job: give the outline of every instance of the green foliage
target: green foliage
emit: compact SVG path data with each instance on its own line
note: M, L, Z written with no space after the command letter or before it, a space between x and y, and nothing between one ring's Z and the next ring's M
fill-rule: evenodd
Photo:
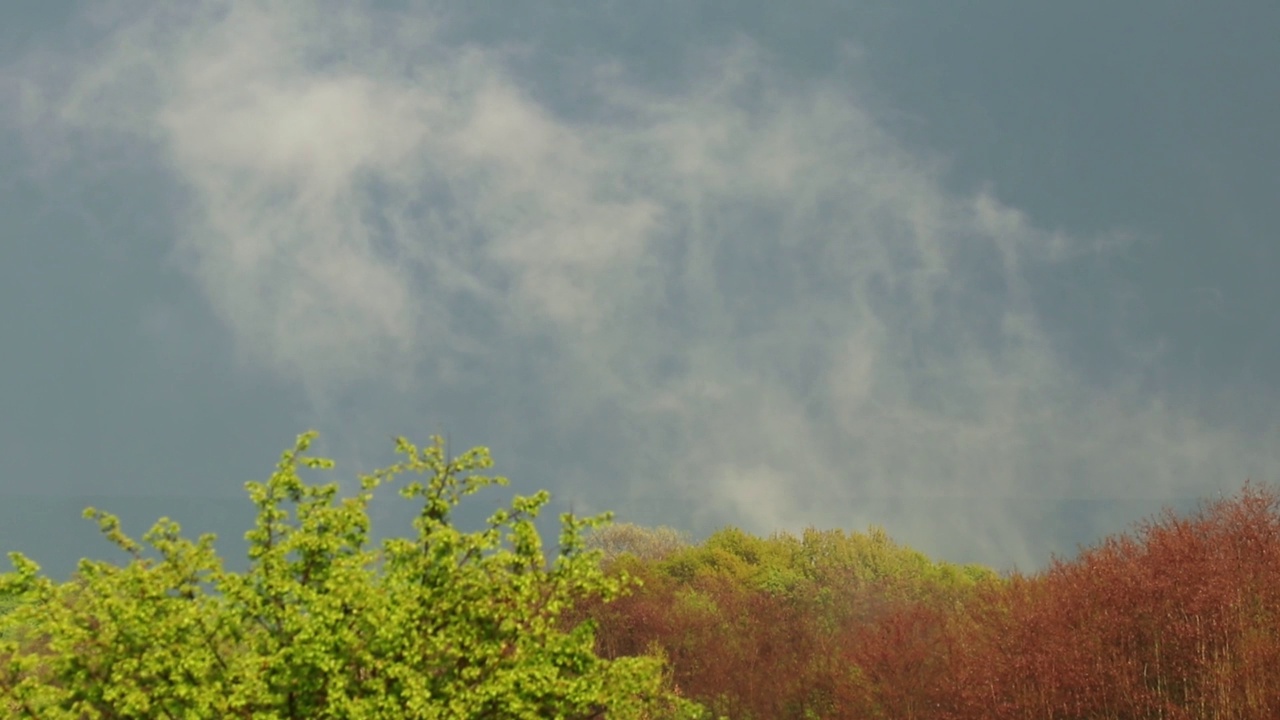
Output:
M914 596L935 594L960 595L982 582L999 580L995 571L976 565L961 566L932 560L919 551L894 543L881 528L874 527L867 533L846 533L840 530L822 531L807 528L799 538L787 533L777 533L768 538L760 538L730 525L714 533L699 545L682 547L658 557L659 566L665 574L682 582L692 582L701 577L726 577L744 585L776 594L791 595L803 587L831 589L844 592L876 584L883 590Z
M659 565L666 574L683 582L692 582L699 578L728 578L739 584L784 593L792 589L801 578L794 565L795 554L794 539L786 535L776 535L769 539L763 539L749 534L735 527L729 526L715 532L700 545L686 547L665 557Z
M0 596L0 619L18 608L24 602L22 598L16 594L12 593L7 593ZM0 635L0 639L9 639L16 636L16 630L5 630Z
M610 573L624 571L645 581L640 591L607 606L598 603L580 606L575 611L598 622L598 647L605 657L619 657L656 644L671 659L673 678L688 695L720 715L747 720L770 718L917 717L936 700L937 682L946 673L945 622L980 588L999 585L1001 578L989 569L938 562L908 547L894 543L880 527L862 534L808 529L799 537L782 532L763 538L726 526L697 545L685 546L647 561L625 553L607 568Z
M18 607L22 603L22 599L18 596L14 594L6 594L0 597L0 616L7 614Z
M573 598L597 597L606 602L627 592L629 577L601 572L598 552L585 549L582 533L608 522L608 515L580 520L563 514L559 556L548 568L533 520L548 500L547 492L520 498L491 515L486 530L466 534L451 526L449 514L464 496L506 479L472 474L492 465L483 447L448 460L439 438L422 450L399 438L400 463L361 478L361 493L334 506L337 485L310 486L299 478L298 468L327 469L333 462L304 455L315 434L307 433L283 457L269 482L245 484L260 516L249 533L251 569L243 575L225 572L207 534L194 543L180 537L178 525L163 517L143 538L162 555L159 563L142 557L140 545L122 533L116 516L87 508L109 539L134 557L125 568L82 559L77 581L60 586L37 574L40 567L19 553L9 554L17 571L0 576L0 594L31 598L0 618L0 630L23 631L0 642L0 691L11 718L233 718L370 720L384 718L700 718L701 709L667 691L660 657L632 657L604 660L595 655L592 623L565 628L557 621ZM418 538L384 540L381 554L365 550L369 526L366 509L374 488L405 472L430 476L426 484L415 480L399 492L406 499L422 498L422 510L413 523ZM294 523L283 502L297 506Z

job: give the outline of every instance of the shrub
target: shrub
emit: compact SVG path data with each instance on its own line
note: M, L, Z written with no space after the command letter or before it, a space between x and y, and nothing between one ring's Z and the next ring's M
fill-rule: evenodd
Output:
M17 571L0 576L0 594L31 598L0 618L0 631L24 628L20 638L0 639L0 688L12 718L271 718L280 720L414 718L697 718L702 710L665 689L662 660L650 656L602 660L593 653L593 626L587 622L565 629L556 622L572 597L614 598L626 591L629 577L608 577L600 570L598 552L585 550L581 532L608 522L609 514L580 520L563 514L559 557L548 567L533 520L549 495L519 496L491 516L484 531L463 534L450 523L450 512L464 496L506 479L470 473L492 466L487 451L480 447L454 459L445 458L439 437L423 451L399 438L400 463L361 478L361 493L333 506L337 485L309 486L298 476L298 468L331 469L330 460L303 456L316 434L306 433L285 453L269 481L245 485L259 512L256 528L248 532L250 568L243 576L224 571L207 534L194 543L179 536L180 526L163 517L143 538L162 555L159 563L141 557L140 545L122 533L116 516L87 508L108 538L133 556L127 567L82 559L77 580L60 586L38 575L39 566L19 553L9 554ZM367 507L373 488L404 472L430 475L426 486L416 480L399 492L406 499L423 498L414 539L384 539L382 554L364 550L369 529ZM296 522L290 523L285 500L296 505Z

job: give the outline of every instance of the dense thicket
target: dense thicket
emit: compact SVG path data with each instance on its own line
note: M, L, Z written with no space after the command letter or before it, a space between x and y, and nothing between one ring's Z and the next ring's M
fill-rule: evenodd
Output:
M716 712L744 720L802 718L1005 719L1280 718L1280 502L1273 490L1248 483L1236 496L1209 503L1187 518L1168 512L1035 574L1000 577L983 568L935 563L873 530L866 534L807 531L799 538L783 534L763 540L729 527L698 545L669 546L662 553L629 553L615 541L608 569L643 579L640 590L612 604L580 600L571 618L598 620L597 649L603 657L624 657L646 652L666 654L678 688ZM632 528L629 542L640 548L654 547Z

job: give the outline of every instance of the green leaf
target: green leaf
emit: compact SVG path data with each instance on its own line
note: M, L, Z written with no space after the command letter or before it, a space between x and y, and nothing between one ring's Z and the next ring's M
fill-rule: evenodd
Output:
M250 569L241 575L225 571L208 534L194 543L180 536L180 526L162 517L142 540L161 554L159 563L141 558L141 544L124 535L115 516L90 508L85 513L111 541L134 556L126 567L84 560L74 580L60 586L38 575L39 566L19 554L10 554L16 571L0 576L0 656L10 658L0 670L0 698L20 717L54 720L84 717L264 718L378 720L384 718L589 718L698 718L703 709L667 690L662 661L654 658L597 658L591 625L562 628L561 613L583 594L612 598L627 590L627 578L605 576L597 552L585 552L581 532L608 522L610 515L584 519L562 518L561 555L549 566L533 521L551 497L545 491L515 499L490 517L488 529L466 534L452 526L449 515L464 497L507 479L477 474L493 465L484 447L447 459L440 438L422 449L398 437L399 463L360 477L361 492L336 504L337 484L310 485L300 477L300 470L331 470L333 462L305 455L316 433L301 434L268 481L244 486L259 514L248 533ZM367 507L376 488L405 473L428 476L401 489L401 495L422 505L414 526L418 537L385 539L380 550L370 549Z

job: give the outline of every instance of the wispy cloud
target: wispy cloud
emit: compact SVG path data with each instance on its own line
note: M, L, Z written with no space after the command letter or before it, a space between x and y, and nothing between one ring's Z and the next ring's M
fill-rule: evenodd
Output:
M1259 436L1214 427L1145 387L1092 387L1063 360L1029 297L1031 277L1072 259L1125 251L1124 234L1082 238L1045 230L989 193L957 194L944 188L935 160L902 144L841 79L786 76L747 38L708 52L679 89L654 90L615 63L598 67L581 113L556 110L513 70L530 49L467 44L427 14L381 15L338 4L235 1L168 8L141 3L93 21L111 27L101 44L28 60L17 119L40 158L76 139L67 163L88 164L122 138L144 152L133 157L166 167L185 192L181 207L156 208L177 216L176 256L230 331L243 362L299 380L317 407L330 407L354 385L387 383L405 396L437 394L452 383L483 384L502 431L526 437L551 434L602 450L567 463L561 482L598 499L603 484L683 499L707 521L741 523L754 530L882 523L896 535L953 556L1032 565L1048 542L1009 504L1017 500L1141 495L1155 500L1275 472L1276 457ZM968 499L948 512L937 500Z

